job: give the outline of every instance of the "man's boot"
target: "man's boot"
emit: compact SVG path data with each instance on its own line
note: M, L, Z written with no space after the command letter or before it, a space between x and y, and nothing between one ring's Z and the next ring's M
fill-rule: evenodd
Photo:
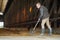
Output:
M40 36L41 34L43 36L45 32L45 29L42 29L41 32Z
M52 29L49 29L49 35L52 35Z

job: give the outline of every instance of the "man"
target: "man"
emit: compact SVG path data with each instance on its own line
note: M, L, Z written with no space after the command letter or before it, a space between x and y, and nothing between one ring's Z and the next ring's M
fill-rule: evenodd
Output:
M36 6L40 11L40 15L37 22L38 24L41 18L42 19L41 26L42 30L41 31L41 35L44 35L45 30L45 26L44 26L46 22L46 24L49 30L49 35L53 34L52 33L52 29L49 22L49 17L50 15L48 13L48 9L47 8L43 6L38 2L36 5Z

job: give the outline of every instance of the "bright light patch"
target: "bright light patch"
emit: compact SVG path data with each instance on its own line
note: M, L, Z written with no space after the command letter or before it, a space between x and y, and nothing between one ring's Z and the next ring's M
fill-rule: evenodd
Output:
M4 22L0 22L0 28L4 28Z
M0 11L0 15L3 15L2 11L1 13Z

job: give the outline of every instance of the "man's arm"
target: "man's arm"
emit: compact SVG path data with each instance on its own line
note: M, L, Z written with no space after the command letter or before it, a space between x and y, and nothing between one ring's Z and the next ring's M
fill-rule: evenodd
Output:
M40 8L40 14L39 18L42 18L43 14L43 8Z

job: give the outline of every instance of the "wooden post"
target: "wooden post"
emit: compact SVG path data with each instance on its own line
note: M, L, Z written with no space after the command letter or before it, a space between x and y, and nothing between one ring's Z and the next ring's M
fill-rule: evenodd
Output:
M1 10L3 13L6 7L6 3L7 5L8 0L2 0L2 10Z

